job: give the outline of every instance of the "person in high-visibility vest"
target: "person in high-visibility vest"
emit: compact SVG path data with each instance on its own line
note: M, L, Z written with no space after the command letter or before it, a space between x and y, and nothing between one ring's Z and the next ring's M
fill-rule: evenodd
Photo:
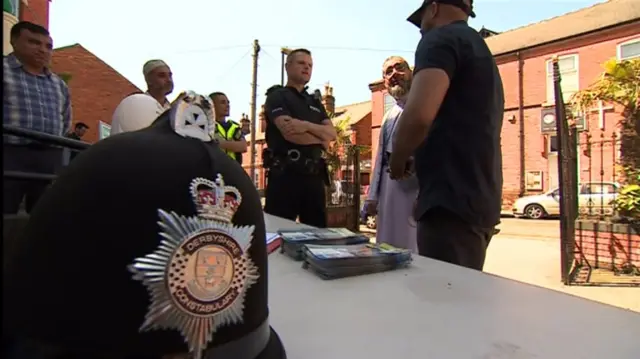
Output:
M209 96L213 103L215 112L216 122L215 136L218 140L220 148L232 158L242 165L242 155L246 152L248 147L244 135L241 130L241 126L237 122L227 119L230 112L230 103L227 96L221 92L212 92Z

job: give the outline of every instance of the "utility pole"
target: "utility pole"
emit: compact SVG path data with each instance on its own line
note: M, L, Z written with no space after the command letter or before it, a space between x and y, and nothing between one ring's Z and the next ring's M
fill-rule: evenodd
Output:
M256 161L256 121L257 93L257 80L258 64L258 60L260 49L259 41L256 38L253 45L253 65L252 84L251 107L251 148L250 153L251 157L250 166L250 176L255 185L256 173L255 163Z

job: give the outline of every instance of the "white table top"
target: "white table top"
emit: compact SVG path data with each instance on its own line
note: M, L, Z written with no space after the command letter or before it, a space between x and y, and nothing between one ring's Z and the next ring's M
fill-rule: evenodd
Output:
M296 359L395 359L568 359L640 359L640 314L527 284L417 256L409 269L336 280L323 280L301 268L301 264L274 251L269 260L270 323L283 340L289 358ZM268 231L299 227L295 223L265 215Z

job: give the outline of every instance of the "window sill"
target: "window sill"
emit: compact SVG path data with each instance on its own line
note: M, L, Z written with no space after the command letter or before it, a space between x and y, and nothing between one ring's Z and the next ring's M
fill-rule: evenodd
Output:
M554 107L556 106L556 103L554 102L543 102L541 105L541 107L545 108ZM571 102L567 101L564 102L565 106L571 105Z

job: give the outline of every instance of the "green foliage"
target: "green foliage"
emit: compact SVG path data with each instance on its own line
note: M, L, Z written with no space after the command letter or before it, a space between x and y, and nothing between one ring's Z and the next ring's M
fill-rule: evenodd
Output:
M630 218L640 218L640 185L635 184L631 184L623 187L620 191L615 201L614 202L614 206L617 212L621 215Z
M632 219L640 219L640 169L636 168L626 168L625 172L628 184L622 187L613 203L615 210L620 216Z
M351 128L350 117L348 116L337 121L333 120L334 127L337 133L336 140L330 143L329 147L325 152L325 161L327 162L330 178L335 179L335 175L337 171L342 165L348 163L347 159L354 157L356 152L365 153L368 151L368 147L360 145L353 144L351 140Z
M68 73L61 73L57 75L68 85L70 80L72 79L72 75Z
M571 99L572 105L583 113L587 113L588 109L593 107L597 101L602 101L615 104L621 107L623 119L620 123L621 133L621 150L622 154L621 163L624 169L640 168L640 59L621 61L611 59L603 64L604 71L601 77L587 88L576 93ZM624 176L628 178L630 174L625 173Z

